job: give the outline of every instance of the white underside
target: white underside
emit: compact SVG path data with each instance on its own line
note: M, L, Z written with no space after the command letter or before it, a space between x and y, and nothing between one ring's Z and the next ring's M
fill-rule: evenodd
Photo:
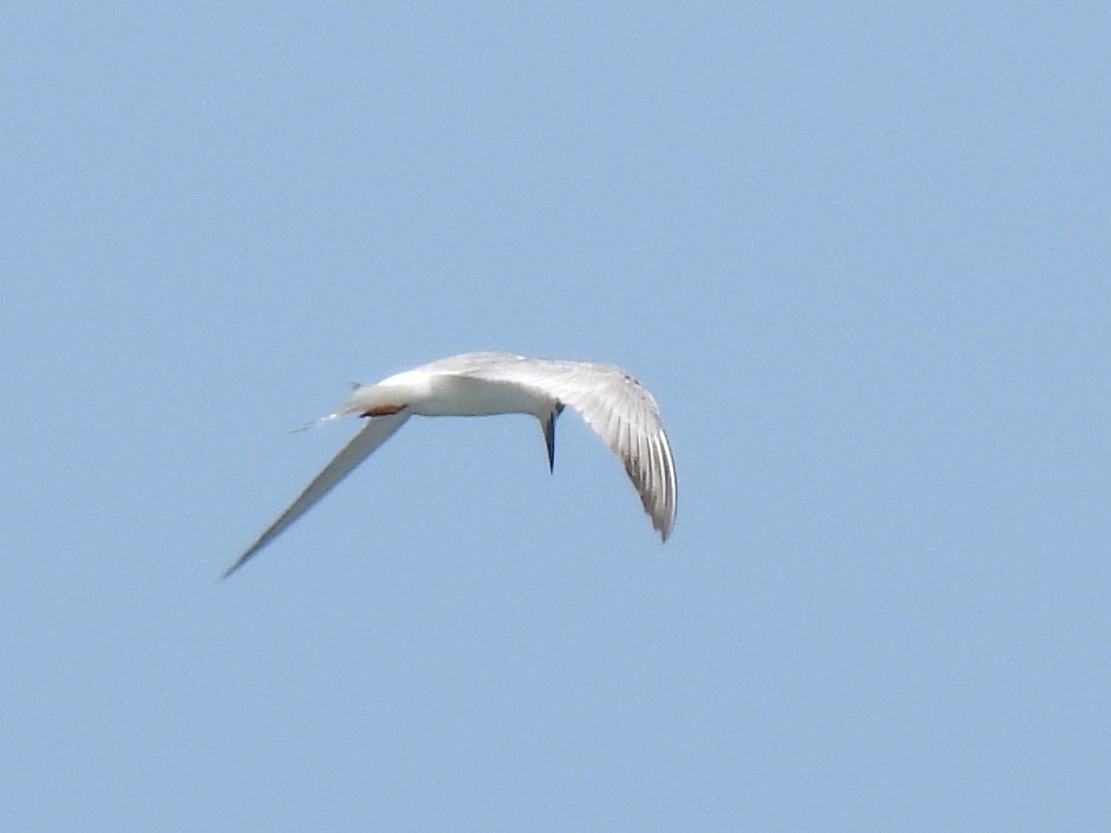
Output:
M385 399L397 399L396 404L404 404L409 413L428 416L473 416L518 413L530 414L542 419L547 417L556 405L556 398L534 388L505 382L412 371L408 371L377 384L356 390L351 399L352 403L369 402L371 407Z

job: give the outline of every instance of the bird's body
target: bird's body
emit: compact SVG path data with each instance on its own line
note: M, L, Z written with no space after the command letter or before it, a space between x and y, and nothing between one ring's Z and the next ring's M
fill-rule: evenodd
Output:
M632 376L611 365L562 360L536 359L501 353L468 353L428 363L385 379L374 385L358 385L345 405L322 421L331 421L351 414L365 417L367 422L292 503L226 571L227 576L287 528L412 416L479 416L512 413L530 414L540 421L546 442L550 467L554 465L554 422L566 405L576 409L622 461L655 527L666 541L673 525L677 502L677 485L671 452L654 399Z
M405 402L411 414L426 416L480 416L513 413L531 414L541 418L551 411L557 400L541 390L512 383L474 376L459 375L441 370L428 370L416 369L397 374L375 385L358 387L343 410L364 415L378 408L388 409L391 405Z

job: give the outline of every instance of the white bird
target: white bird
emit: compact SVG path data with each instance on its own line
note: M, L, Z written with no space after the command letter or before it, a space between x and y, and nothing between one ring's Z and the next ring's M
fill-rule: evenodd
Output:
M277 537L415 414L427 416L473 416L518 413L531 414L540 421L547 448L550 469L554 470L555 421L566 405L573 407L621 460L654 526L665 542L672 529L677 509L677 483L673 458L655 400L631 375L612 365L564 360L539 359L494 352L477 352L438 360L386 378L376 385L356 385L352 397L336 412L318 421L327 422L355 413L368 421L286 509L225 572L226 577Z

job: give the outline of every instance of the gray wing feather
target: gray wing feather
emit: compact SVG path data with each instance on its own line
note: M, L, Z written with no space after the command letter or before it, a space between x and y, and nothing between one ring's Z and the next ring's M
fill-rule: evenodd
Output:
M392 415L380 416L367 419L366 423L314 478L294 501L225 572L225 578L274 539L323 497L363 460L400 428L409 415L400 413Z
M575 409L621 461L656 529L665 541L672 530L677 509L677 482L673 457L655 400L639 382L620 368L607 364L528 358L499 353L474 353L454 357L426 365L426 369L522 384L543 391Z

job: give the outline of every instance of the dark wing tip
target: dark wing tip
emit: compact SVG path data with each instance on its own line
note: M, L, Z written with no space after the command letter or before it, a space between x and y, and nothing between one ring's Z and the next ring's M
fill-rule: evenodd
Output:
M222 573L221 579L226 579L236 571L254 554L254 550L250 550L242 555L229 565Z

